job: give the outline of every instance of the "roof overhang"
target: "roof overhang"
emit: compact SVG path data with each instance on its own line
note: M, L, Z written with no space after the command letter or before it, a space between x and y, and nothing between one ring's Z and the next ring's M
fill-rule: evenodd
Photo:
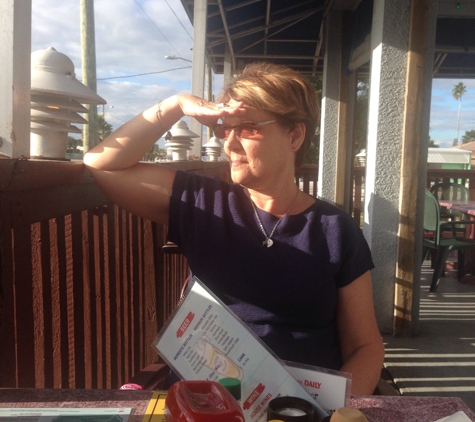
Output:
M351 15L360 5L373 0L301 0L289 2L288 0L209 0L206 36L206 52L214 72L221 75L224 71L224 58L227 50L234 69L240 69L250 62L264 60L286 65L305 74L323 74L323 23L329 10L349 11ZM434 61L434 77L471 78L475 77L475 3L446 0L439 2ZM193 23L193 14L194 0L181 0L189 19Z

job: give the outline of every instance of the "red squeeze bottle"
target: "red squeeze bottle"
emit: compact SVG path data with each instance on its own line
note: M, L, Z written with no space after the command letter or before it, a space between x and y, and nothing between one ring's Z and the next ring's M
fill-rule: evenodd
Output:
M165 417L167 422L244 422L244 416L240 407L235 398L223 386L216 382L212 381L181 381L172 385L169 389L165 403Z

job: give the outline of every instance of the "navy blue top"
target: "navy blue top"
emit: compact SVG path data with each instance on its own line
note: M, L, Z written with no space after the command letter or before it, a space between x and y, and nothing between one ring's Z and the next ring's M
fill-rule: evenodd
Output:
M265 238L258 225L251 202L240 185L226 183L217 178L213 179L179 171L175 179L171 196L168 239L178 245L187 258L191 271L242 319L281 359L340 370L342 362L336 326L337 291L374 267L369 249L360 229L352 217L327 202L318 200L302 213L284 217L272 237L274 244L270 249L261 245ZM260 218L268 235L278 220L274 215L258 209Z

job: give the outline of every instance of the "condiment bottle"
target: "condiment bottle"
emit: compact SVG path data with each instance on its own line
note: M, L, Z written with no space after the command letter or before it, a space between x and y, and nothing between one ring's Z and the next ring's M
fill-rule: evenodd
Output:
M280 420L286 422L313 422L315 419L315 408L311 403L299 397L285 396L281 396L270 401L267 410L267 421L276 420Z
M181 381L172 385L169 389L165 403L165 417L167 422L244 422L244 416L239 405L230 392L217 382L211 381Z
M224 377L226 378L221 378L218 382L229 391L236 400L239 403L241 399L241 382L238 378L234 378Z

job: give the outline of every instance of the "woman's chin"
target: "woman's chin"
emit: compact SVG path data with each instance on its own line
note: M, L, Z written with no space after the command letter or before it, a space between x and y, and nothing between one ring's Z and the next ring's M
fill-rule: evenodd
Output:
M244 172L242 171L231 168L231 178L234 183L240 184L244 184L246 179Z

